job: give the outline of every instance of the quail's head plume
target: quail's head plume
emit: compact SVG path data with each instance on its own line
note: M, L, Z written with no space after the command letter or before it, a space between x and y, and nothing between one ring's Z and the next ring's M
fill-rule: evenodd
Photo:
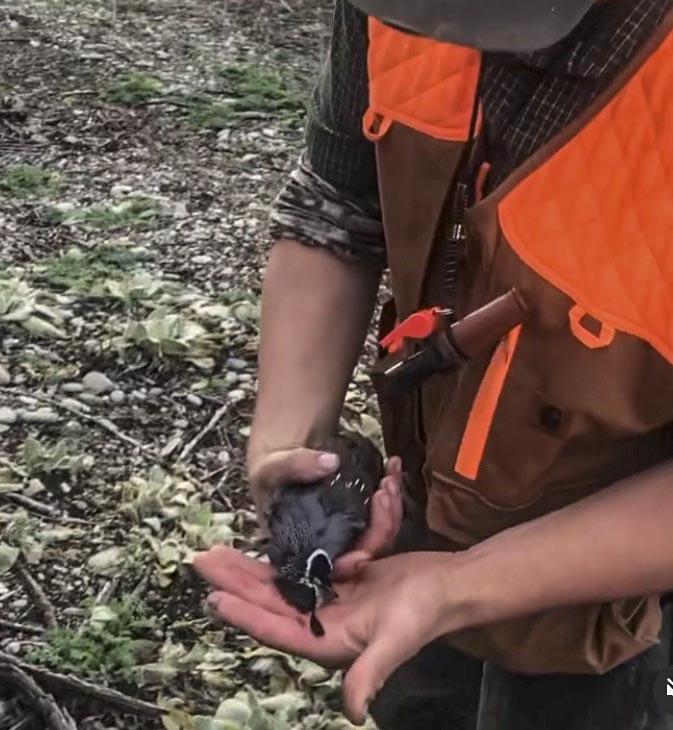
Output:
M331 585L331 574L334 560L352 548L369 523L371 498L383 476L383 458L377 447L368 439L357 434L343 433L330 439L323 445L323 449L338 454L340 461L339 469L334 475L308 484L289 484L278 490L270 506L267 517L271 537L268 554L271 563L277 570L276 585L286 601L304 613L311 613L311 629L316 636L325 633L314 613L318 606L336 597Z

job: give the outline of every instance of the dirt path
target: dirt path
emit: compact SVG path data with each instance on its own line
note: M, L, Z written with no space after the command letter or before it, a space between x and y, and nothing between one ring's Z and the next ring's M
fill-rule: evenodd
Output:
M331 3L311 0L188 0L179 3L166 0L13 0L0 6L0 652L173 709L171 719L150 719L123 713L82 693L67 701L62 686L49 686L83 729L158 727L189 730L349 728L338 712L337 679L310 664L263 650L235 632L209 620L203 612L204 588L187 567L191 552L222 541L253 550L254 517L246 496L242 462L256 383L258 297L265 252L268 207L300 149L307 97L326 44ZM350 423L371 433L374 408L363 370L357 370L344 413ZM28 710L4 704L0 685L0 718ZM247 682L255 691L233 699Z

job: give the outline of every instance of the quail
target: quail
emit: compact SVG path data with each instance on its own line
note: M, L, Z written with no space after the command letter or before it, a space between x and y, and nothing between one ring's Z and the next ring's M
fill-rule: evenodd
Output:
M315 615L316 608L336 598L331 582L333 563L340 556L352 548L369 524L371 498L383 478L384 467L382 454L372 441L360 434L343 432L329 439L322 448L337 454L340 460L339 470L333 475L307 484L288 484L278 489L268 509L267 516L270 538L267 553L270 562L276 569L275 584L285 600L302 612L311 614L310 627L315 636L322 636L325 631Z

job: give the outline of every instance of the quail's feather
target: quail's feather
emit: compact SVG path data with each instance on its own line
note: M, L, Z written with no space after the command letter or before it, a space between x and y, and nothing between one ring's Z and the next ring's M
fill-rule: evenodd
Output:
M352 548L369 523L371 497L382 479L384 467L381 453L370 440L357 434L345 433L329 439L323 446L324 450L338 454L340 461L339 471L334 475L308 484L289 484L278 490L267 515L271 537L268 553L270 561L277 569L276 584L285 600L305 612L313 611L320 602L334 596L330 581L331 568L334 560ZM315 619L311 623L315 633L321 633L321 628Z

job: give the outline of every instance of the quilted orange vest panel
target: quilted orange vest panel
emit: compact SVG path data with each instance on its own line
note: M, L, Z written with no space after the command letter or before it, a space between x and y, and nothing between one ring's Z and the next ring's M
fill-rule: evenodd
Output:
M569 325L577 338L589 347L608 347L617 329L643 339L673 363L673 134L673 35L668 35L620 92L569 141L514 188L499 204L499 219L506 238L525 263L577 303L569 312ZM589 332L581 323L587 313L602 324L599 333Z
M364 132L371 139L376 139L383 135L392 122L399 122L416 130L440 139L452 141L465 141L469 134L480 64L480 53L472 49L409 35L390 28L375 19L369 19L370 39L368 57L370 88L370 105L364 119Z

